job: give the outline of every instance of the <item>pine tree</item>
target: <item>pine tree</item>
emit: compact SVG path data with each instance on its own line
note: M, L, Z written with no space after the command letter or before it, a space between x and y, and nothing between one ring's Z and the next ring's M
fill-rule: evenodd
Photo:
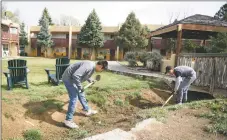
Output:
M47 18L45 16L42 22L40 31L37 36L37 46L42 48L45 54L45 58L46 57L47 49L48 48L52 46L53 45L53 41L51 39L51 34L49 32L49 22Z
M217 19L224 21L227 21L227 3L223 5L220 9L215 15L214 17Z
M104 43L104 36L103 36L101 23L97 14L94 9L93 10L89 15L85 23L82 27L79 35L78 36L78 44L82 46L87 46L91 48L92 48L92 59L95 59L95 55L97 51L97 48L103 47Z
M45 16L48 20L49 24L50 25L54 25L52 21L52 20L51 16L50 16L48 11L46 7L45 7L42 13L42 15L40 19L39 20L39 26L43 25L42 24L42 22Z
M28 42L27 33L25 31L25 25L23 21L22 24L20 26L20 30L19 37L20 47L24 48L27 44L28 46Z
M132 51L138 49L145 48L148 44L147 34L148 34L146 27L142 27L138 19L137 20L134 12L131 12L126 19L126 20L123 24L119 31L117 38L117 42L120 47L123 47L128 48L129 51Z
M211 37L211 46L207 47L206 46L207 52L212 53L227 53L227 33L223 33L225 32L221 33L218 33L216 37Z

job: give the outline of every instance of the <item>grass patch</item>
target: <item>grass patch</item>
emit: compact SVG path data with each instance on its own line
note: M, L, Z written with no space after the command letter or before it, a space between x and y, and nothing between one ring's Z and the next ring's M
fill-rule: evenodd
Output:
M84 138L88 136L88 131L81 129L71 129L73 130L69 130L68 136L69 134L69 139L80 139Z
M221 99L223 100L218 99L220 100L215 100L208 102L203 103L203 106L205 106L211 110L211 112L205 113L198 116L199 117L201 117L206 118L211 120L211 125L206 126L205 129L207 131L212 133L216 133L225 134L223 135L227 136L227 99Z
M115 105L123 107L121 106L124 106L124 101L120 99L115 99L114 102Z
M42 138L42 136L40 130L34 129L29 129L31 130L26 130L23 135L26 140L41 140Z
M156 108L148 109L143 110L138 112L137 116L138 118L143 120L144 119L151 118L155 118L159 121L164 122L166 118L166 116L168 112L169 111L164 108L163 109L159 107Z
M95 92L96 93L87 96L87 100L92 102L96 104L100 107L102 107L106 104L107 100L105 96L103 94Z

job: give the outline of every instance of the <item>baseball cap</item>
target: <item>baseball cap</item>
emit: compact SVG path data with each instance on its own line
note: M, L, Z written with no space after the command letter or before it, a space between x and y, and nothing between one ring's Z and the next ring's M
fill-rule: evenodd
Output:
M169 73L169 71L173 68L171 66L167 66L166 69L166 70L165 74Z

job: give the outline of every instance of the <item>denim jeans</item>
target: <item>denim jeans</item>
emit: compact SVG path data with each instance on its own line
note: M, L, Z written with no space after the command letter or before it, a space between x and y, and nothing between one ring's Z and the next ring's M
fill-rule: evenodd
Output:
M76 85L72 84L68 81L63 81L66 88L67 89L70 101L69 100L68 110L66 116L66 120L73 120L73 117L75 110L76 103L78 98L79 98L79 100L83 107L83 110L88 111L89 109L89 107L87 101L85 97L85 93L79 93L78 89Z

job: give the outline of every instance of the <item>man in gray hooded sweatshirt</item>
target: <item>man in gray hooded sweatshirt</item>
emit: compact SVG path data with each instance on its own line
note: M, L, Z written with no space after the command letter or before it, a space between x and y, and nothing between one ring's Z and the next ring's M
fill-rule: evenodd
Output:
M73 117L75 110L75 105L78 98L83 107L84 112L85 110L85 115L88 116L98 113L96 112L98 111L90 109L86 100L82 85L82 81L83 82L87 80L89 82L93 82L93 80L91 78L92 74L96 71L96 72L100 72L107 68L108 66L108 62L106 61L98 61L95 65L95 62L89 61L85 61L81 62L78 62L71 65L65 70L63 74L62 79L68 92L70 100L69 103L68 110L66 115L66 119L64 122L65 125L70 128L78 128L78 127L73 121Z
M195 81L196 77L196 73L193 68L186 66L179 66L174 68L174 69L170 66L168 66L167 65L165 74L169 73L170 74L176 76L175 86L174 90L174 94L177 94L177 102L178 104L182 104L182 101L186 102L187 100L187 96L188 90L191 84Z

